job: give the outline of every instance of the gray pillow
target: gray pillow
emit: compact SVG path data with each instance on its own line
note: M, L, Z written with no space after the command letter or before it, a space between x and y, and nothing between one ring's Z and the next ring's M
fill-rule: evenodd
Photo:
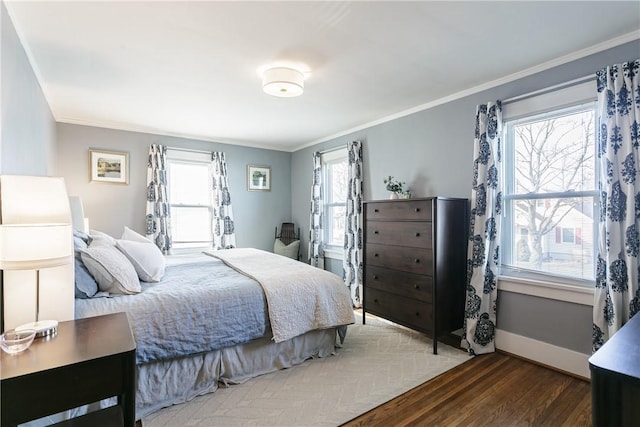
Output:
M100 291L107 292L111 294L135 294L141 292L141 286L136 272L130 261L114 246L106 244L93 244L81 253L81 257L88 270L97 282Z
M90 244L92 239L90 235L82 231L75 229L73 229L73 233L74 239L77 238L81 239L86 245Z
M115 246L116 242L115 243L115 238L103 232L95 230L90 230L90 236L92 240L91 243L93 245L106 245Z
M274 247L274 253L288 257L294 259L298 259L300 241L298 240L292 242L288 245L285 245L279 238L275 240Z
M74 254L75 298L84 299L93 297L98 291L98 286L95 280L88 271L81 258L81 252L88 248L86 239L84 238L89 236L74 229L73 241L74 239Z
M76 258L74 262L75 278L75 298L84 299L92 298L98 291L98 286L94 278L93 278L80 258Z
M153 243L147 240L145 242L121 239L116 241L116 246L129 260L133 266L140 280L147 282L158 282L163 276L165 272L165 259L159 248Z

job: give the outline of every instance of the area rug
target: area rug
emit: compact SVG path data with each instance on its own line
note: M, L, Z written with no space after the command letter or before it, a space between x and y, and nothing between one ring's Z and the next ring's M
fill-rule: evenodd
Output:
M198 397L187 403L165 408L141 420L143 427L212 426L337 426L468 360L469 356L461 350L439 343L437 355L433 355L431 340L419 333L372 316L367 316L366 325L362 325L360 313L356 313L357 324L350 326L344 346L338 350L335 356L307 361L297 366L258 377L241 384L219 389L214 393Z

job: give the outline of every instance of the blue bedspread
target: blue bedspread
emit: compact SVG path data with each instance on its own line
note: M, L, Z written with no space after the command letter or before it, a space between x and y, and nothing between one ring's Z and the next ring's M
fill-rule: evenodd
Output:
M171 257L164 278L158 283L142 283L142 293L134 295L120 295L107 298L75 299L76 318L81 318L116 312L126 312L137 344L137 363L168 359L199 353L247 342L271 334L265 295L260 285L255 281L232 269L219 260L203 254Z

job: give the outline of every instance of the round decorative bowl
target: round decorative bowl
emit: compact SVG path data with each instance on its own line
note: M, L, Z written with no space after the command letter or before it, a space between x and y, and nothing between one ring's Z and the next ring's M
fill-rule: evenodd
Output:
M27 349L32 343L36 334L36 331L32 329L23 329L18 331L12 330L5 331L0 337L0 346L2 350L9 354L17 354Z

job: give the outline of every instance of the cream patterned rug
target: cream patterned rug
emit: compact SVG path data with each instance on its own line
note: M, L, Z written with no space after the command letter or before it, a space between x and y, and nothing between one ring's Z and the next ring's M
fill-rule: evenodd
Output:
M366 326L361 324L362 314L356 313L356 324L349 327L344 345L334 356L307 361L302 364L255 378L243 384L220 388L214 393L198 397L187 403L165 408L143 419L143 427L216 426L336 426L353 418L468 360L469 356L465 352L439 343L437 356L432 354L431 340L421 334L368 315Z

